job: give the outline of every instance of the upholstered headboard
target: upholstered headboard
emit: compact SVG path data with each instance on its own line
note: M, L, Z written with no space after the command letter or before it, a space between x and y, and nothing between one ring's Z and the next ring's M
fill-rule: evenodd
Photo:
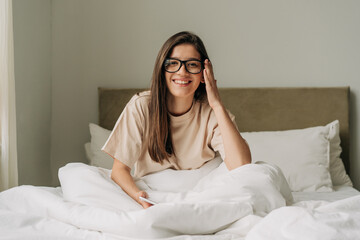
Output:
M350 87L334 87L332 88L224 88L220 89L221 98L226 107L235 115L237 124L241 132L260 131L269 131L295 129L324 125L334 120L338 119L340 123L340 132L341 144L343 151L341 156L344 162L345 168L349 173L349 101ZM135 93L142 91L146 89L113 89L99 88L99 125L107 129L111 130L126 104Z

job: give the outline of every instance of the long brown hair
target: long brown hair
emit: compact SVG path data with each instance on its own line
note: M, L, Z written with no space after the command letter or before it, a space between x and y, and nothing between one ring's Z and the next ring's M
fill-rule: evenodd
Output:
M170 56L174 47L181 44L192 44L201 56L201 62L209 58L202 40L196 35L190 32L184 31L172 36L164 43L159 52L155 62L154 70L152 76L152 81L150 90L151 94L151 98L149 105L150 121L148 127L148 152L153 161L157 162L162 164L164 160L169 161L169 157L174 153L173 145L171 137L170 124L170 119L167 107L166 100L168 88L167 88L163 64L166 58ZM201 82L194 95L194 99L200 101L206 100L206 91L204 83Z

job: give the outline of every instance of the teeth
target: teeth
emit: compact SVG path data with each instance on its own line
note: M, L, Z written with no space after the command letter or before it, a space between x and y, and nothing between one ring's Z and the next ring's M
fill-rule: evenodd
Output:
M180 84L188 84L190 81L174 80L175 83Z

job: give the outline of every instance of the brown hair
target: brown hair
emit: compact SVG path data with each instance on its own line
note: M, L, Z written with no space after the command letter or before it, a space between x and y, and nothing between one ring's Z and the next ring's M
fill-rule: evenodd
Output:
M161 163L165 160L169 161L169 157L174 153L170 128L170 119L167 107L166 100L168 88L167 88L163 65L165 59L170 56L174 47L181 44L192 44L201 56L201 61L209 59L204 45L201 39L196 35L190 32L184 31L172 36L164 43L159 52L155 62L154 70L152 76L152 81L150 90L151 94L151 99L149 105L150 121L148 127L148 152L153 161ZM195 92L194 99L200 101L206 100L206 93L205 84L201 83Z

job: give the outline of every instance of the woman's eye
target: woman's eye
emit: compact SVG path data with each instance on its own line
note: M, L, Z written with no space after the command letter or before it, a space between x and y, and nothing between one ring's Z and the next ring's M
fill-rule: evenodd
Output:
M192 67L197 67L201 65L197 62L191 62L187 64L189 65L187 66Z
M179 64L176 60L168 60L165 62L165 66L166 66L170 67L171 65L171 67L176 66Z
M175 66L179 64L177 61L168 61L167 64L169 66Z

